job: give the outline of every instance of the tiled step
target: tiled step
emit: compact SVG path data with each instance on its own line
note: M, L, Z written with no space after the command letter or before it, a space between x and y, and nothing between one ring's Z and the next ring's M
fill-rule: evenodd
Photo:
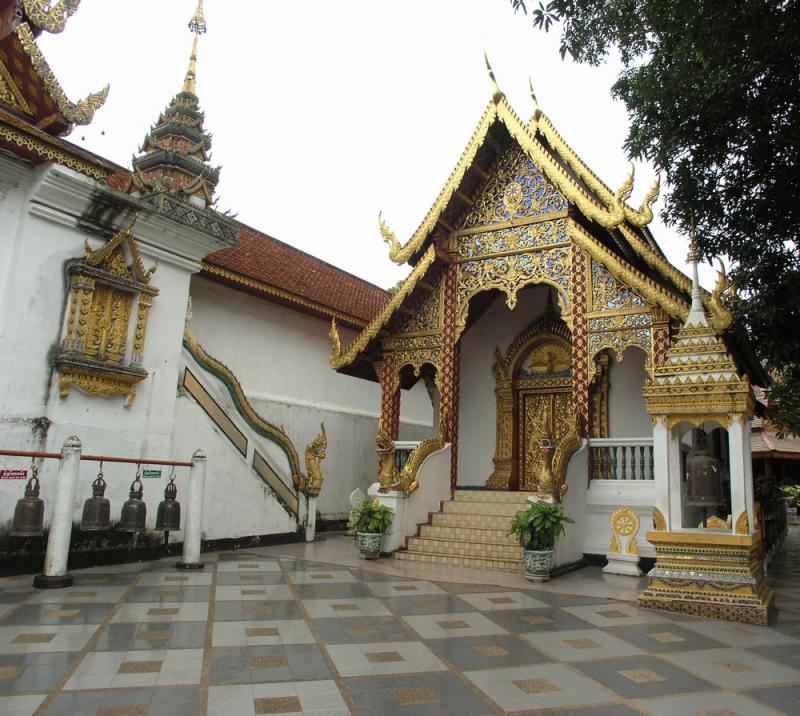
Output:
M411 561L422 563L465 567L479 569L488 569L506 571L520 571L524 568L522 558L517 560L505 559L493 559L445 555L433 553L400 550L394 553L394 558L403 561Z
M522 558L522 551L518 544L509 545L490 543L469 542L415 537L410 537L407 545L408 551L485 559L499 559L518 560Z
M433 513L431 525L467 528L476 528L500 530L508 531L512 518L508 516L468 514L463 514L444 512L446 513Z
M460 542L512 545L517 544L516 537L507 535L508 529L484 529L469 527L452 527L436 525L421 525L419 531L419 537L425 539L442 539Z
M527 508L519 503L507 503L503 502L483 503L468 501L450 501L443 504L443 513L448 514L483 515L503 516L509 518L513 517L517 512Z
M510 503L527 505L527 497L537 494L532 492L516 492L488 490L462 490L456 489L454 495L454 499L459 502L478 502L483 504L499 502L500 503Z

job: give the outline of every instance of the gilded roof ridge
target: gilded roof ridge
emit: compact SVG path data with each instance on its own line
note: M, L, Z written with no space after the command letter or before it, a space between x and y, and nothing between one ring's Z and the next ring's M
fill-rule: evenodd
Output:
M608 228L617 227L625 218L625 200L632 190L633 176L629 175L618 191L613 196L609 206L604 206L588 193L564 169L528 129L511 107L505 97L493 97L488 104L459 159L439 194L423 220L406 243L402 245L392 231L382 229L381 234L390 246L390 260L399 264L406 262L421 248L425 240L434 227L473 161L495 120L500 120L526 153L540 166L550 180L589 218Z
M60 0L53 4L45 0L23 0L24 11L30 21L43 30L49 33L56 34L62 32L69 17L77 11L81 0Z
M589 254L591 258L602 264L614 277L620 279L650 303L657 305L667 312L673 318L685 320L689 313L689 304L684 297L676 296L632 266L623 258L612 252L600 243L572 219L568 223L568 233L578 246Z
M538 118L527 125L530 132L540 131L554 149L567 163L585 183L607 203L614 200L614 192L591 168L583 159L563 138L547 115L540 111ZM625 219L635 226L641 227L650 223L653 218L652 205L658 198L660 189L660 176L657 175L655 182L645 195L641 205L638 210L634 209L624 201ZM631 164L631 175L635 171Z
M37 74L43 82L45 88L55 102L62 116L71 124L85 125L90 123L96 110L103 105L110 89L108 84L101 90L91 94L76 103L70 101L36 43L34 36L29 26L23 22L18 25L15 32L24 51L30 59Z
M434 246L430 246L417 264L383 309L363 330L343 352L335 318L332 321L329 334L331 345L331 352L329 359L330 366L337 370L350 364L367 346L378 334L405 299L413 290L418 282L435 260L436 255Z

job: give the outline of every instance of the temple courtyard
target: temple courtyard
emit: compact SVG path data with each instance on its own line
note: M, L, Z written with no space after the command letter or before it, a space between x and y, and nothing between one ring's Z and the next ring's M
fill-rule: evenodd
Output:
M509 713L620 715L624 714L746 716L800 712L800 569L798 528L792 528L787 546L771 565L769 578L778 610L767 628L638 609L634 601L645 580L608 576L591 566L535 587L517 574L428 566L386 559L374 563L359 561L350 537L324 534L319 542L206 554L203 571L184 572L174 569L175 556L160 561L76 570L72 588L41 591L32 588L30 575L0 579L0 713L9 716L36 714L119 716L219 714L238 716L258 714L452 714L460 716Z

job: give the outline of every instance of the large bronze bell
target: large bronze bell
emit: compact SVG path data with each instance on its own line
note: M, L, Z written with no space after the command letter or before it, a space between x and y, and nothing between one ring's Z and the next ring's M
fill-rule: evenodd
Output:
M104 495L106 487L106 483L103 476L102 463L97 477L92 484L92 497L87 499L84 504L80 528L83 531L104 531L110 529L110 501Z
M131 485L129 499L124 503L117 529L124 532L138 533L144 531L146 520L146 505L142 499L143 493L143 487L138 470L135 479Z
M26 485L24 497L18 500L15 509L10 535L17 537L35 537L43 535L44 501L39 497L40 485L38 478L38 467L32 463L31 468L31 476Z
M722 504L722 471L720 461L711 456L707 448L702 444L692 449L687 459L687 465L688 479L686 504L692 506L714 506Z
M174 482L174 477L171 477L169 483L165 489L164 495L164 499L158 506L155 529L168 532L175 531L180 529L180 522L181 510L180 505L176 500L177 492L177 488Z

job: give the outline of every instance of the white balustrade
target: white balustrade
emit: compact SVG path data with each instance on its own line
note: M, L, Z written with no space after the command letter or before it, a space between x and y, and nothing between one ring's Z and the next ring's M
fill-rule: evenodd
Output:
M620 480L653 480L654 473L653 458L653 438L591 438L590 442L593 479Z

